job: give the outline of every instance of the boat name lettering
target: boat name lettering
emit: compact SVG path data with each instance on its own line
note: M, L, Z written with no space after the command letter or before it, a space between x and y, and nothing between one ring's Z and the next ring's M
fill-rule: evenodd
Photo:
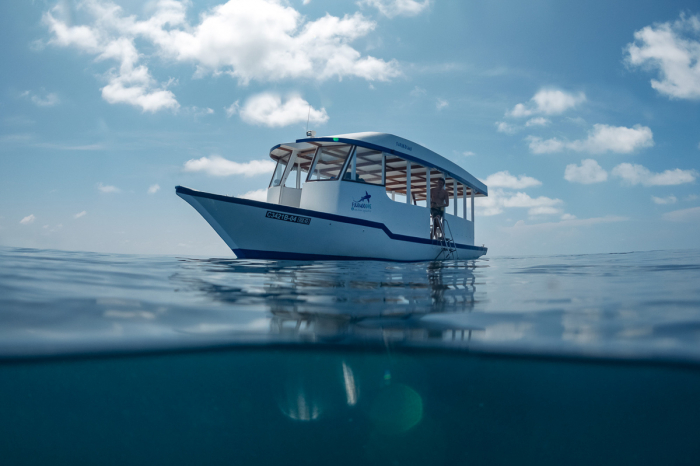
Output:
M287 214L271 211L267 211L266 216L268 218L302 224L306 225L310 225L311 218L294 215Z
M352 200L351 207L351 211L358 211L371 212L371 202L370 204L371 195L366 191L364 196L361 196L359 200Z
M412 151L412 147L400 142L396 142L396 144L397 146L405 149L409 151Z

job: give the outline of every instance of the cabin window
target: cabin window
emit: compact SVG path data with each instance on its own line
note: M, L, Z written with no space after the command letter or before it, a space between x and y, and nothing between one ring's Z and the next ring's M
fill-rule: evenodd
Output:
M428 182L430 182L431 189L435 189L437 177L439 176L440 172L434 169L430 169L423 165L400 158L395 156L387 155L386 164L386 188L387 196L395 201L420 206L427 207L429 203L428 199L429 195Z
M294 165L290 170L288 177L286 178L284 186L288 188L294 188L298 189L302 187L301 186L299 174L300 174L299 169L299 165L296 161Z
M315 155L315 149L313 150L308 150L297 153L296 164L296 168L301 170L301 173L298 174L300 181L300 187L305 181L307 176L307 172L309 172ZM290 178L292 175L290 173Z
M285 170L289 160L290 155L288 154L283 157L281 157L278 161L270 183L269 187L275 187L279 186Z
M351 150L352 146L343 144L344 145L322 146L317 149L312 168L309 174L307 181L335 180L339 179L341 171Z
M353 181L370 184L379 185L383 185L382 174L383 152L358 146L352 155L343 176L343 181Z
M392 200L403 203L407 203L406 195L408 190L407 179L409 176L409 166L410 162L399 157L387 154L386 159L386 188L387 194ZM414 177L415 173L411 173L410 177ZM415 183L411 187L415 189ZM409 201L408 203L413 203Z

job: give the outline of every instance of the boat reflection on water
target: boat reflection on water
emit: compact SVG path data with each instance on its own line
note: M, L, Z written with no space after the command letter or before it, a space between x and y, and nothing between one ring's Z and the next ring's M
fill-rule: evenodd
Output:
M386 290L392 288L392 282L382 282L379 287L365 288L369 292L363 293L361 283L356 282L344 283L345 287L359 289L356 301L364 301L364 306L347 313L321 306L321 309L314 309L306 303L286 303L271 299L269 311L272 315L270 326L270 333L297 337L302 340L323 342L348 340L355 341L380 340L386 342L418 341L469 340L473 331L484 331L480 328L425 320L425 316L443 313L469 312L474 308L475 276L466 266L459 275L451 274L446 282L443 272L445 265L441 262L433 262L426 269L427 281L421 286L412 288L410 295L394 295ZM428 300L429 305L416 305Z
M215 260L208 260L206 266L211 275L195 278L188 274L186 284L215 302L264 312L269 322L266 342L301 344L298 348L317 348L320 353L303 357L304 363L283 365L276 368L273 399L281 414L294 422L311 423L336 419L353 419L381 436L405 433L419 425L423 417L423 398L415 385L405 379L404 370L392 354L393 348L407 344L430 345L469 341L474 333L484 330L479 327L429 320L432 316L471 313L476 303L476 280L473 270L477 265L472 261L446 261L417 264L322 262L311 263ZM368 351L373 355L368 359L363 351Z
M474 332L484 331L482 327L425 318L442 315L471 313L476 303L476 280L473 270L476 266L473 261L436 262L408 265L329 262L323 263L307 263L211 260L207 263L216 274L201 278L188 277L187 286L203 293L209 300L236 305L240 308L264 311L269 319L269 335L304 342L414 342L469 341ZM226 283L225 278L235 273L236 284Z
M484 332L483 328L420 320L427 314L414 313L386 315L352 317L340 314L329 314L280 310L272 310L272 318L270 324L270 333L294 337L307 342L330 342L348 339L354 342L380 339L387 343L427 341L435 342L458 341L470 341L474 332Z
M459 340L467 341L482 328L431 321L425 317L444 314L469 313L474 309L476 288L473 262L439 262L410 265L351 263L257 263L258 269L249 261L213 261L209 264L218 275L188 282L210 299L228 304L245 305L264 312L269 319L269 337L276 341L324 346L321 355L304 357L304 363L277 367L274 400L281 414L294 422L311 423L332 420L349 419L374 431L381 436L405 433L419 425L424 413L423 397L415 386L403 377L403 370L392 355L392 347L404 344L437 344ZM241 279L241 267L245 267L252 285L238 279L235 287L213 279L235 273L236 278ZM369 360L360 353L366 350L374 354ZM351 355L338 354L337 348L350 351ZM262 285L254 278L259 271Z

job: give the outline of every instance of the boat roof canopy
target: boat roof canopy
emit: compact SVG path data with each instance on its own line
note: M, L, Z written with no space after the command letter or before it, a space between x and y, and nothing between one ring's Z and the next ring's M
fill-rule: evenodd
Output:
M272 159L277 160L289 154L294 150L298 150L297 158L300 162L303 171L309 171L317 147L349 144L394 155L394 159L387 157L386 166L387 189L398 192L402 192L401 185L405 192L406 177L406 161L411 162L411 193L425 199L426 171L430 168L431 184L441 172L446 177L452 178L466 187L477 196L488 196L487 186L465 170L453 162L419 144L391 134L372 132L362 132L330 136L299 139L294 143L280 144L272 148L270 155ZM452 187L448 180L446 187L449 191Z

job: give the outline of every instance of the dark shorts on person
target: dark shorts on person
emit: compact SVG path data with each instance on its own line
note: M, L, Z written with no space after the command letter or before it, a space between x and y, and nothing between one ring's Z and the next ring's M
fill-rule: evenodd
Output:
M444 213L444 209L438 208L432 208L431 206L430 212L432 216L443 217Z

